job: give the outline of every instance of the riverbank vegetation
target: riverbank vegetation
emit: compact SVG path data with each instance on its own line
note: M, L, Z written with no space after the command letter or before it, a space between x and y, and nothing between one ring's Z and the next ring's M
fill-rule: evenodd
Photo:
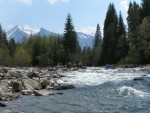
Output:
M28 37L24 37L22 43L18 43L14 41L14 39L7 40L5 32L0 25L0 65L5 66L53 66L59 63L65 65L76 64L91 66L97 66L109 64L150 64L150 44L149 46L150 40L150 0L142 0L141 4L137 4L136 2L130 2L128 12L127 23L127 27L124 23L121 12L117 13L114 4L112 3L109 4L104 23L103 36L102 35L102 31L98 23L96 28L95 38L93 42L93 48L88 47L80 48L79 43L77 40L77 35L74 27L72 18L70 13L67 16L63 35L44 37L39 35L35 35Z

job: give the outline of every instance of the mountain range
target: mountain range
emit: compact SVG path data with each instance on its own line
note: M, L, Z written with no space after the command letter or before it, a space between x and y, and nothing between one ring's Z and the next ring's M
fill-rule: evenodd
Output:
M51 32L43 28L39 28L41 29L37 32L33 32L33 30L31 28L23 26L18 25L16 26L11 29L6 33L8 41L9 40L12 38L14 38L15 41L21 43L23 38L24 37L28 37L32 34L33 35L48 36L55 36L62 35L57 33ZM78 39L80 47L82 48L86 46L88 46L92 47L94 38L94 36L80 32L77 32Z

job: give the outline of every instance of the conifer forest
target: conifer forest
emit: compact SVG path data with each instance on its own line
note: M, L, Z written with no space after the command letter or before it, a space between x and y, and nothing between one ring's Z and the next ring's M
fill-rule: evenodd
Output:
M96 29L93 43L93 47L87 47L81 48L77 39L78 38L76 32L74 25L73 19L73 15L68 13L64 27L64 32L62 35L45 37L45 36L36 35L32 35L29 37L24 37L22 43L15 42L14 38L8 40L5 32L2 26L0 26L0 65L13 67L14 66L53 66L59 63L65 66L67 63L76 64L76 65L81 64L87 66L102 66L108 64L124 65L127 64L150 64L150 0L142 0L140 5L134 1L129 3L128 15L126 19L127 24L126 26L121 11L117 13L113 3L109 4L104 22L104 28L102 29L98 23Z

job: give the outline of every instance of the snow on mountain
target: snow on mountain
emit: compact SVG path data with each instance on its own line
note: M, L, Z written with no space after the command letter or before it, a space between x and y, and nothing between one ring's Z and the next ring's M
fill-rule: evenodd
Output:
M41 28L39 32L38 31L37 35L44 36L56 36L59 35L53 32L51 32L43 28Z
M91 48L93 45L94 36L86 34L81 32L77 32L77 33L79 44L81 48L88 47L90 46Z
M16 42L22 42L23 37L29 37L29 35L33 34L43 36L58 36L59 34L52 32L49 31L43 28L41 28L39 32L35 33L34 30L33 30L28 26L20 26L18 25L16 26L10 30L6 33L8 41L9 40L12 38L14 38ZM81 32L77 32L78 39L80 47L83 48L86 46L89 47L89 46L92 47L94 38L92 35L89 35Z
M9 40L12 38L14 38L16 42L21 42L23 37L27 37L32 34L33 34L33 31L30 29L24 26L20 26L18 25L16 26L10 30L6 33L8 41Z

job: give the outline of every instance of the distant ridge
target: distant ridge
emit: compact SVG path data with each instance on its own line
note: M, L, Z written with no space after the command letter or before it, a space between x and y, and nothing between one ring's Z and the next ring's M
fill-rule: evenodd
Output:
M10 40L12 38L14 38L15 41L21 43L23 39L23 37L28 37L32 34L33 35L48 36L56 36L61 35L53 32L51 32L41 27L39 32L34 33L33 30L25 26L22 26L18 25L8 31L6 34L7 35L7 39ZM92 47L94 38L94 36L80 32L77 32L78 39L80 47L83 48L86 46L89 47L89 46Z

